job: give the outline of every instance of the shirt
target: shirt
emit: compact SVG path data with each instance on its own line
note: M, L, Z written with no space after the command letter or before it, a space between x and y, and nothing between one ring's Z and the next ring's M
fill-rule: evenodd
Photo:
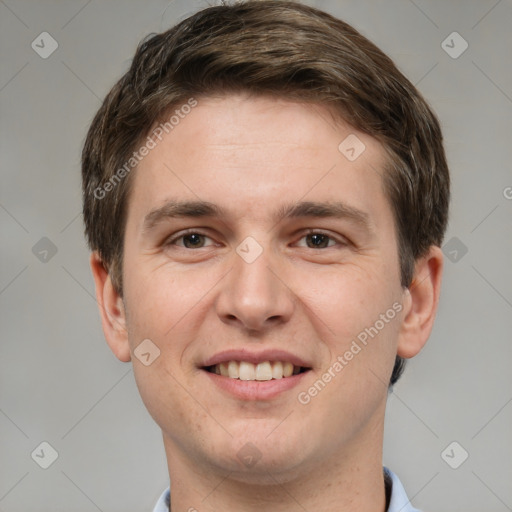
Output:
M389 506L387 512L421 512L412 506L400 481L396 475L387 468L384 467L384 472L390 478L391 484L391 496ZM168 487L160 497L153 511L154 512L169 512L170 496L170 490Z

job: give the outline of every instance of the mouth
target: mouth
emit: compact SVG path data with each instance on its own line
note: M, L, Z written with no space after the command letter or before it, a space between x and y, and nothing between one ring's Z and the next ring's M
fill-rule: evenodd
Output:
M203 376L218 390L227 397L245 401L263 401L267 402L278 398L287 399L291 396L285 391L290 391L301 383L313 369L309 359L302 359L297 355L285 350L274 348L261 349L257 351L246 348L224 350L202 361L199 367Z
M313 369L307 362L286 351L278 350L265 350L257 353L246 350L227 350L205 360L200 368L202 374L225 396L246 402L268 402L281 398L287 400L292 396L285 392L295 389Z
M269 381L274 380L287 379L295 375L305 373L312 369L307 367L294 365L291 361L266 361L255 363L244 361L229 360L201 368L208 372L219 376L242 381Z

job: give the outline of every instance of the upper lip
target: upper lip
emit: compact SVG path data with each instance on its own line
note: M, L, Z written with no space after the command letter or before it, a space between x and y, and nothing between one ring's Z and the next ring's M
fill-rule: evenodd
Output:
M205 367L213 366L220 363L231 361L243 361L255 364L261 363L267 361L273 361L290 362L295 366L300 367L311 368L312 365L301 358L285 350L272 349L268 349L257 351L245 349L229 349L217 353L204 361L202 366Z

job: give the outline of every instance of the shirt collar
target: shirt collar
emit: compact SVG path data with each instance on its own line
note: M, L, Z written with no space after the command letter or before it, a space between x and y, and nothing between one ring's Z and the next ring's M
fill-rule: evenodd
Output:
M388 468L384 467L384 472L389 478L391 482L391 496L389 506L387 512L419 512L418 509L414 508L408 498L403 486L397 476L391 471ZM155 506L153 512L169 512L170 496L170 491L169 488L163 492Z
M387 512L420 512L419 510L413 507L408 497L402 484L396 475L391 471L388 468L384 467L384 473L388 475L391 479L392 487L391 492L391 496L389 506Z
M162 494L158 500L153 510L153 512L169 512L170 496L170 490L168 487Z

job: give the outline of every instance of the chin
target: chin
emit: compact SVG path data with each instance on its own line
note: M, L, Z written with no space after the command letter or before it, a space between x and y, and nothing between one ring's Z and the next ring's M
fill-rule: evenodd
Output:
M308 448L305 442L296 436L290 436L288 431L280 432L270 429L263 429L256 432L252 429L246 428L244 433L233 434L233 438L225 444L219 443L212 446L212 451L209 460L220 470L231 473L230 478L238 481L256 485L272 485L292 480L306 469ZM296 446L302 447L299 451Z

